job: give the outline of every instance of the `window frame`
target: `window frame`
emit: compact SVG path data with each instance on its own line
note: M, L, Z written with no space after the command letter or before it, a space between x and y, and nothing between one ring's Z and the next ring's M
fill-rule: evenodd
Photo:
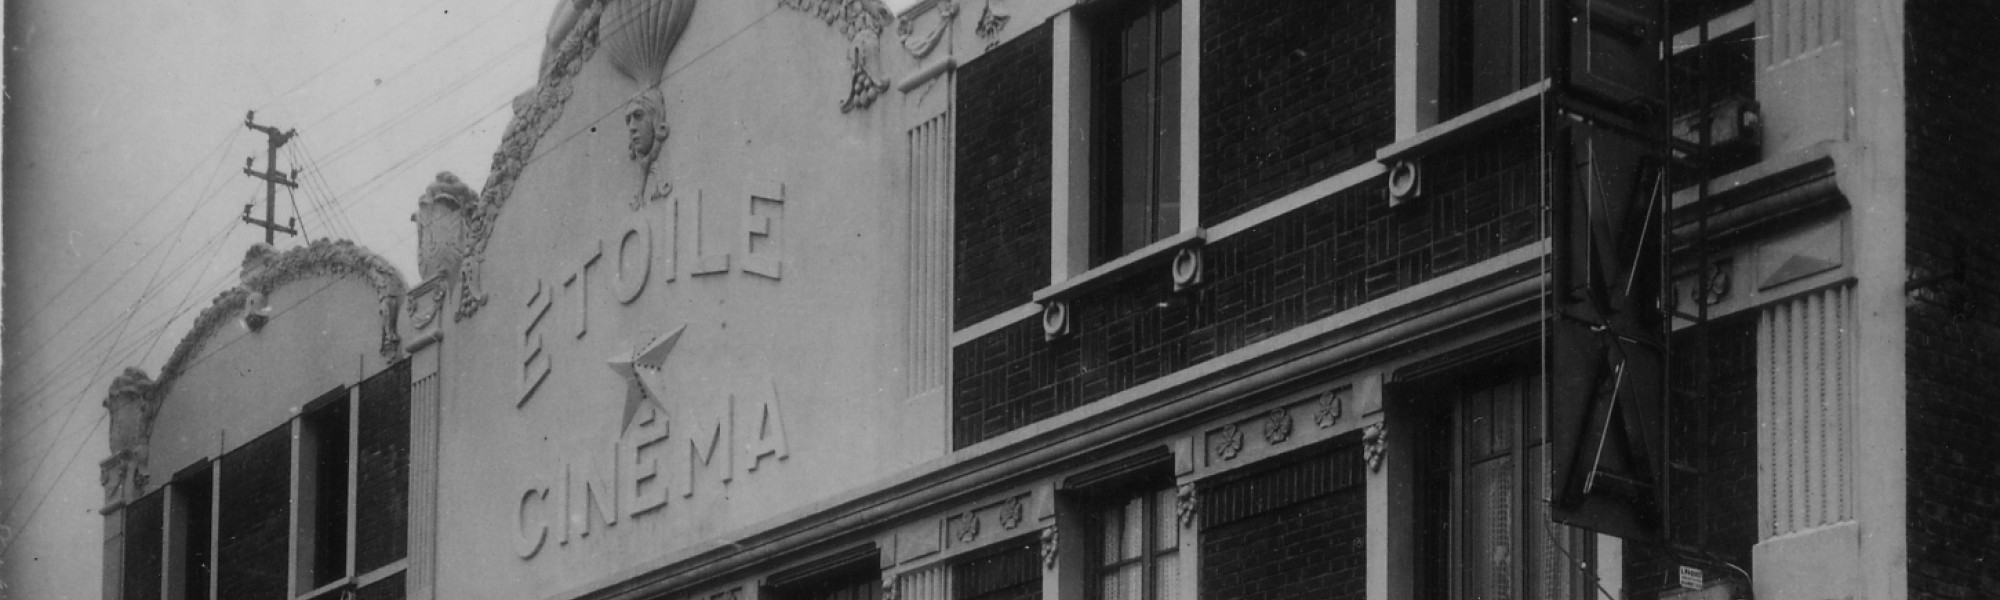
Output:
M1546 398L1544 379L1530 351L1522 349L1507 356L1433 375L1403 389L1412 400L1409 410L1412 438L1410 480L1415 491L1410 516L1415 565L1412 597L1427 600L1460 600L1472 598L1469 564L1476 562L1469 540L1471 525L1466 523L1467 501L1475 492L1468 484L1473 464L1503 456L1508 462L1505 480L1508 489L1507 594L1517 598L1535 598L1536 551L1550 551L1549 542L1565 536L1569 552L1555 551L1559 565L1572 566L1580 562L1601 573L1598 535L1550 521L1538 521L1536 516L1549 514L1545 500L1548 474L1535 474L1542 461L1530 460L1533 445L1545 453L1553 442L1537 411L1535 397ZM1467 422L1479 416L1470 406L1473 397L1509 387L1516 388L1510 421L1507 425L1508 447L1476 459L1468 455ZM1597 595L1591 574L1573 571L1569 573L1570 600L1586 600ZM1490 564L1492 554L1482 554Z
M1051 293L1059 293L1063 283L1101 273L1124 270L1151 257L1162 256L1187 243L1191 233L1199 230L1199 167L1200 3L1189 0L1176 0L1180 17L1177 29L1161 25L1156 32L1178 31L1178 116L1173 125L1178 139L1174 146L1173 187L1178 203L1175 229L1156 232L1155 240L1129 251L1114 254L1098 252L1101 222L1096 200L1102 193L1094 175L1103 172L1096 150L1105 125L1097 91L1101 58L1096 50L1104 17L1137 5L1162 5L1161 0L1131 0L1066 7L1053 17L1052 158L1051 186L1052 190L1050 275Z

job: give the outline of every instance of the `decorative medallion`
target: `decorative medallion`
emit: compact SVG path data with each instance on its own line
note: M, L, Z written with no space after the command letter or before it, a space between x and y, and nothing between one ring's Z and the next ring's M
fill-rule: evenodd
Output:
M1012 530L1016 528L1024 518L1025 512L1024 502L1021 497L1017 496L1006 501L1000 506L998 520L1003 529Z
M1336 424L1342 415L1343 407L1343 394L1332 390L1321 393L1317 403L1317 409L1314 415L1314 423L1321 428L1329 428Z
M988 50L998 45L997 35L1004 29L1011 17L1006 14L995 11L990 0L988 0L983 9L975 28L975 34L979 37L988 41Z
M1289 412L1283 407L1277 407L1267 412L1263 430L1263 437L1269 443L1274 445L1286 441L1293 432L1293 419Z
M1058 555L1059 541L1059 533L1056 525L1052 524L1042 530L1040 538L1040 548L1043 561L1043 565L1046 570L1051 570L1055 568Z
M1186 483L1178 486L1176 490L1176 509L1179 523L1182 528L1193 528L1198 508L1198 500L1194 484Z
M925 57L937 47L957 16L959 9L955 0L943 0L937 7L939 21L929 33L919 36L914 35L915 21L907 14L897 19L897 31L903 47L912 57L920 59Z
M1233 423L1223 427L1219 433L1219 440L1214 448L1214 453L1223 460L1231 460L1238 456L1243 447L1244 441L1244 436L1239 427Z
M973 512L968 512L953 520L954 535L960 543L970 543L976 540L980 532L980 525L978 515Z
M1384 459L1386 436L1386 426L1380 422L1370 425L1364 430L1363 439L1365 461L1370 471L1379 471Z

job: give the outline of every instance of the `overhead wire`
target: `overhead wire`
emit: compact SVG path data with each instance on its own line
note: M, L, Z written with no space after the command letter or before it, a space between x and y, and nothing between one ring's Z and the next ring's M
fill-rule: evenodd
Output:
M74 285L95 266L108 256L115 246L107 245L101 252L74 275L54 294L40 306L33 310L24 318L24 322L33 322L41 313L54 304ZM149 209L131 222L115 239L123 239L141 224L147 222L152 213L166 204L165 199L171 197L199 168L185 170L181 178L155 201ZM199 160L197 164L204 164L214 157L240 134L241 130L232 130Z
M451 139L462 134L484 120L492 114L506 108L511 105L511 100L490 112L445 135L433 139L431 143L427 144L418 151L406 157L394 166L362 184L352 187L349 192L360 189L382 179L388 174L406 168L408 163L416 158L426 155L441 147ZM530 156L524 160L524 164L531 164L543 157L547 156L549 152L567 145L571 141L581 134L584 130L579 130L561 138L555 144L544 146L544 151ZM210 356L231 345L240 338L230 340L220 347L201 353L185 365L190 367L203 361ZM724 40L724 44L748 30L776 11L772 10L738 31L733 33ZM619 106L599 115L590 122L599 123L622 110L623 106ZM409 239L415 236L414 231L400 237L394 246L400 246L408 243ZM25 528L26 524L31 523L33 516L39 509L42 502L38 502L36 508L30 512L27 518L23 520L23 526L17 529ZM66 473L74 459L81 451L81 442L76 451L72 453L70 461L66 462L62 472ZM309 294L308 297L314 296L331 286L331 282ZM463 39L471 31L468 31L446 45L448 47ZM335 196L333 203L336 207L340 205L339 197ZM673 73L664 74L661 79L671 77ZM475 28L483 27L485 23L490 23L492 19L488 20ZM709 52L713 52L716 48L712 48L702 54L705 55ZM54 478L60 481L61 472ZM330 114L319 121L323 121L333 115ZM105 417L101 416L99 420L99 426ZM435 55L441 49L434 51L430 55ZM44 502L49 494L45 493L43 498ZM129 315L125 318L130 319L133 315ZM517 0L515 4L519 4L521 0ZM402 72L408 72L407 68ZM638 96L634 93L633 98ZM13 507L9 508L10 513ZM718 48L723 44L718 44ZM3 549L0 553L5 553Z

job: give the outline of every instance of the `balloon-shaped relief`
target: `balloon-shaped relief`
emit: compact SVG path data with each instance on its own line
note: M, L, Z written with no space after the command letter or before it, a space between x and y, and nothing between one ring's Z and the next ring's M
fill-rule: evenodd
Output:
M606 53L614 68L627 77L649 84L661 75L673 48L682 35L693 12L697 0L609 0L604 9L600 26L601 50Z

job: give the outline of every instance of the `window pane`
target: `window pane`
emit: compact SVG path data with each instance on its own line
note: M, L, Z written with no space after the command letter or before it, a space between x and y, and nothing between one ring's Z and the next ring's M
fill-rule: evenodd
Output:
M1515 424L1518 418L1517 400L1519 381L1510 381L1494 388L1492 395L1492 448L1497 453L1505 453L1512 449Z
M1464 478L1465 492L1461 520L1465 525L1461 531L1464 556L1464 582L1468 599L1499 600L1511 598L1513 560L1511 535L1516 491L1511 480L1513 466L1511 458L1504 457L1470 465Z
M1161 56L1176 56L1180 50L1180 3L1177 1L1168 3L1163 9L1159 21Z
M1123 556L1121 545L1123 537L1123 507L1114 506L1104 510L1101 516L1102 531L1101 564L1112 564L1118 562Z
M1155 559L1155 572L1154 588L1157 594L1157 600L1174 600L1179 597L1178 583L1180 578L1180 569L1177 552L1160 555Z
M1122 216L1120 254L1128 253L1149 243L1152 214L1152 193L1151 187L1153 158L1151 132L1153 125L1151 98L1152 80L1148 73L1127 78L1121 83L1119 108L1120 186L1119 194Z
M1172 487L1157 492L1154 496L1156 532L1153 548L1154 552L1173 551L1178 546L1178 520L1176 492Z
M1492 438L1492 424L1491 389L1485 389L1467 395L1463 407L1463 434L1466 445L1466 460L1473 462L1493 455Z
M1142 556L1144 537L1147 530L1147 525L1145 521L1145 500L1144 496L1133 497L1127 504L1124 512L1125 520L1123 531L1123 551L1120 558L1136 558Z
M1515 5L1518 0L1473 0L1472 17L1469 26L1471 33L1471 107L1500 97L1513 90L1516 78L1513 70L1517 48L1514 33L1516 20Z
M1122 34L1123 42L1122 74L1129 75L1144 72L1152 63L1152 21L1149 14L1142 12L1126 25Z
M1159 113L1155 126L1158 158L1156 162L1154 224L1147 242L1156 241L1179 231L1180 227L1178 190L1180 99L1178 94L1181 81L1179 57L1162 60L1158 73Z

